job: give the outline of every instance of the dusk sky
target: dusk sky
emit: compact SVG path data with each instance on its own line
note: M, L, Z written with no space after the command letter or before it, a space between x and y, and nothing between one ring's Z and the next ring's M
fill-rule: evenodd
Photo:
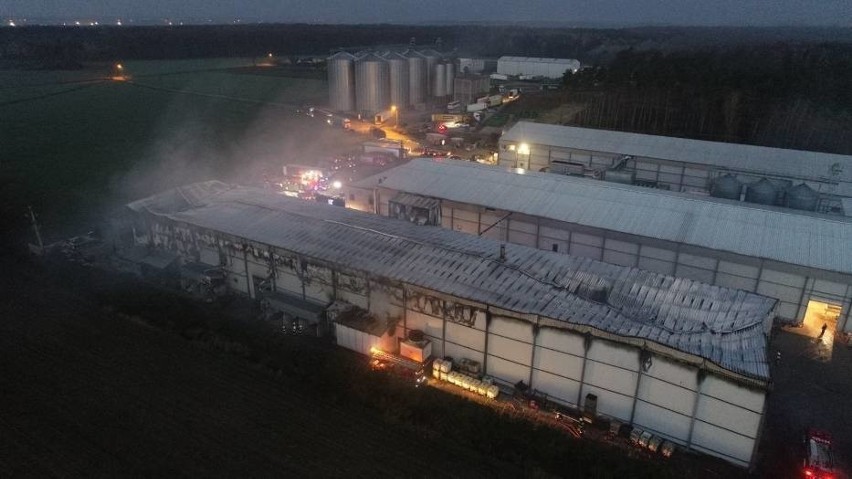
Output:
M1 0L0 16L7 18L37 17L68 20L88 18L115 19L201 19L210 18L220 22L234 17L250 21L330 23L420 23L454 21L555 21L582 24L621 24L734 25L852 25L852 0L595 0L591 1L561 0L329 0L297 1L287 0Z

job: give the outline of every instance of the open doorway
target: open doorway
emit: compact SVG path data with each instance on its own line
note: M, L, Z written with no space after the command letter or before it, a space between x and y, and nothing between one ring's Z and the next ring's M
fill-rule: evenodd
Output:
M820 356L825 360L829 360L831 356L837 323L839 317L842 309L841 305L821 300L810 299L802 323L801 333L809 337L813 338L819 350Z

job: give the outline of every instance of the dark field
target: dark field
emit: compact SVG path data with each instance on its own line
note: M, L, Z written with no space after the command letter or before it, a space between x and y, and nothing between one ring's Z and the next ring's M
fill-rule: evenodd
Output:
M91 228L109 209L139 197L183 183L214 178L225 180L256 180L263 169L278 171L285 162L303 163L310 159L329 154L350 138L294 113L297 105L326 101L326 81L255 73L250 59L159 61L125 63L125 71L132 76L133 83L104 80L111 72L111 65L92 66L87 69L64 72L0 71L0 116L3 126L0 148L0 173L5 195L19 206L32 205L49 239Z
M14 278L4 275L0 280L0 378L0 477L376 477L435 477L518 476L521 471L494 458L461 448L445 449L439 439L412 438L405 430L384 427L382 418L295 388L290 378L283 380L252 363L193 344L184 339L139 322L105 313L95 301L50 283L42 285L50 290L50 300L42 300L43 291L32 287L47 277L42 270ZM5 271L22 271L4 260Z

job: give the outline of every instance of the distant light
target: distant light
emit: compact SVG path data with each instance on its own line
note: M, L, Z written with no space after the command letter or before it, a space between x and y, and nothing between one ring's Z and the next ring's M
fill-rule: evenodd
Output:
M391 105L391 111L396 111L397 108L396 105Z
M122 26L122 22L120 19L116 21L116 25L118 26Z
M270 51L267 56L270 58L274 57L273 56L273 55Z
M11 27L15 27L16 25L14 21L13 20L9 20L8 25Z
M78 26L80 26L80 22L79 21L75 21L75 25Z
M514 144L512 144L508 145L509 152L510 151L515 151L516 147Z
M119 63L117 64L116 65L116 69L121 70L123 70L123 65Z
M515 172L518 174L525 174L526 170L523 168L515 168Z
M338 189L342 188L342 182L340 181L335 181L332 183L332 187L336 189Z
M518 147L518 153L524 155L526 155L530 154L530 150L529 145L525 143L521 143Z

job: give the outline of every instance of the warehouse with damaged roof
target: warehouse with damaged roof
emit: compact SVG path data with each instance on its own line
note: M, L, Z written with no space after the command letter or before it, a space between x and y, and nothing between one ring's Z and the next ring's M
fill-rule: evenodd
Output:
M852 218L659 190L583 178L482 165L469 162L416 159L346 187L347 206L420 223L543 249L695 280L724 287L736 288L779 299L778 315L785 322L803 325L799 331L815 337L824 323L830 331L822 338L828 342L836 332L851 332L850 307L852 303Z
M324 310L331 313L338 344L366 353L376 345L388 351L398 351L412 329L425 333L435 357L465 358L480 363L485 373L504 386L522 381L566 406L580 406L590 397L596 397L598 414L636 425L684 446L715 455L744 466L753 463L762 428L770 379L766 348L777 301L757 294L573 256L560 254L340 208L288 198L266 190L210 182L191 185L128 204L135 245L173 253L183 265L205 264L222 272L228 287L261 301L270 298L297 300L301 311L287 310L322 323ZM343 305L355 305L363 314L339 314Z

